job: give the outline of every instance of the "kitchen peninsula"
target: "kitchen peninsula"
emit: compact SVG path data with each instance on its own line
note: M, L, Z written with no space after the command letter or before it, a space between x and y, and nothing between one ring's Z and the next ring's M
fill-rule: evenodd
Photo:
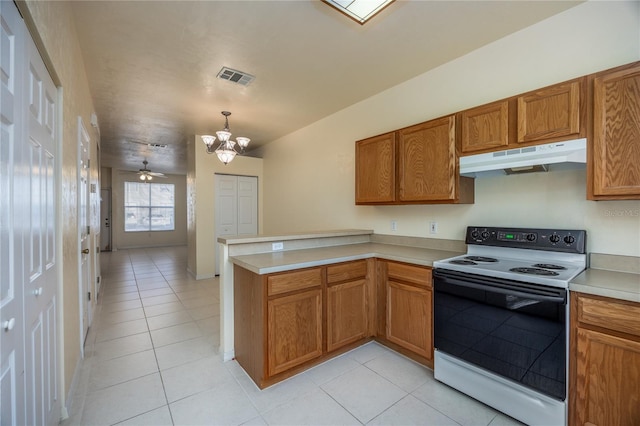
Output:
M375 235L371 230L342 230L301 234L221 238L221 304L222 350L226 361L235 357L261 388L291 375L303 368L370 340L374 336L384 336L380 341L427 365L432 366L431 304L431 266L433 261L463 253L466 247L462 241L381 235ZM289 354L280 354L284 364L272 360L269 368L266 351L258 342L267 342L267 333L278 333L273 328L265 331L264 325L279 315L299 319L302 314L312 316L296 322L308 328L302 330L290 327L279 331L283 333L302 333L305 347L301 349L280 345ZM416 321L417 327L393 327L395 323ZM418 318L409 318L400 312L413 312ZM253 352L247 355L248 346ZM327 314L334 319L327 321ZM285 323L280 316L279 324ZM304 354L298 358L297 351Z
M265 387L374 338L432 368L432 320L430 312L420 308L432 305L431 268L434 261L464 253L467 246L461 241L373 234L371 230L341 230L300 234L218 238L221 248L221 345L225 360L236 359L260 387ZM640 306L640 258L591 253L590 267L570 283L571 299L570 398L577 398L569 403L572 418L584 419L597 418L612 419L625 410L634 410L633 392L626 392L638 384L640 376L628 370L624 382L606 381L607 392L599 392L599 383L589 371L601 362L598 349L606 347L636 364L640 353L637 315ZM278 333L302 333L289 341L304 344L301 349L287 343L277 345L279 353L269 353L268 340ZM592 401L605 401L611 393L629 396L618 398L618 408L601 414ZM609 377L618 377L619 364L607 363ZM242 348L249 348L251 362L242 361ZM289 324L279 328L269 328L270 314L272 324ZM585 358L577 357L578 352L592 354ZM406 327L390 327L394 324L412 324ZM397 312L412 312L403 317ZM408 329L414 334L402 334ZM286 321L292 317L299 321Z

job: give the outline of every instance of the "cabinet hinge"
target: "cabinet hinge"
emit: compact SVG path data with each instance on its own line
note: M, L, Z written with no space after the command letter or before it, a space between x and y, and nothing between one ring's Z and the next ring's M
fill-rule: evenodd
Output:
M88 301L92 300L91 299L91 292L88 292Z

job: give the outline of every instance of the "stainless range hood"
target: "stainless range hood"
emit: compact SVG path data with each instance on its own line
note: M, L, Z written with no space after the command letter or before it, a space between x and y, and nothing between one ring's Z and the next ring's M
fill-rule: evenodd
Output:
M586 163L586 138L566 141L488 153L460 157L460 174L466 176L475 176L489 174L511 174L544 171L549 170L549 165L572 166L584 167Z

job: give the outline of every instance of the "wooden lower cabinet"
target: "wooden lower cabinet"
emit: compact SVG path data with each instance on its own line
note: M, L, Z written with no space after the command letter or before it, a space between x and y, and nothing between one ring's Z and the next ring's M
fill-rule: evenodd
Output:
M430 268L389 261L379 261L382 266L378 269L380 282L379 289L382 293L379 297L379 301L384 304L383 317L379 321L385 323L378 326L378 333L384 332L383 339L389 342L406 355L433 368L433 306L432 277Z
M351 281L331 286L327 290L327 351L331 352L343 346L367 337L368 329L368 323L367 282L364 278L355 281Z
M432 344L431 317L432 295L431 290L401 283L390 280L387 284L387 339L413 352L431 360L433 351Z
M268 301L268 320L267 324L268 348L268 368L269 376L277 374L322 355L322 297L321 288L311 290L287 296L278 297Z
M273 384L328 358L361 344L374 334L370 319L375 305L371 301L373 284L369 278L369 269L373 270L374 259L369 259L326 266L264 275L258 275L236 265L234 269L234 343L236 360L260 388Z
M572 303L572 333L571 338L570 425L614 426L640 425L640 304L594 296L574 293Z
M365 338L373 334L370 330L370 315L372 295L372 284L368 277L368 266L375 261L371 259L370 261L362 260L327 266L327 292L326 303L327 311L326 320L327 342L327 351L331 352L352 343Z
M368 259L272 274L259 275L236 265L234 269L234 343L236 360L260 388L269 386L316 364L353 348L375 337L380 342L428 366L433 367L432 304L431 268L398 262Z

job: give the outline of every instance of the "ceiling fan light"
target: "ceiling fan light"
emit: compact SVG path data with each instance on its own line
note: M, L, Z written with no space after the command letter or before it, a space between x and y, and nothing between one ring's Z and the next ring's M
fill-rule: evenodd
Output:
M140 180L145 181L146 179L146 175L142 174L139 176L139 178Z
M236 139L238 144L243 150L247 147L250 142L250 139L245 137L237 137Z
M211 135L202 135L201 137L203 141L207 147L212 147L216 139L216 137Z

